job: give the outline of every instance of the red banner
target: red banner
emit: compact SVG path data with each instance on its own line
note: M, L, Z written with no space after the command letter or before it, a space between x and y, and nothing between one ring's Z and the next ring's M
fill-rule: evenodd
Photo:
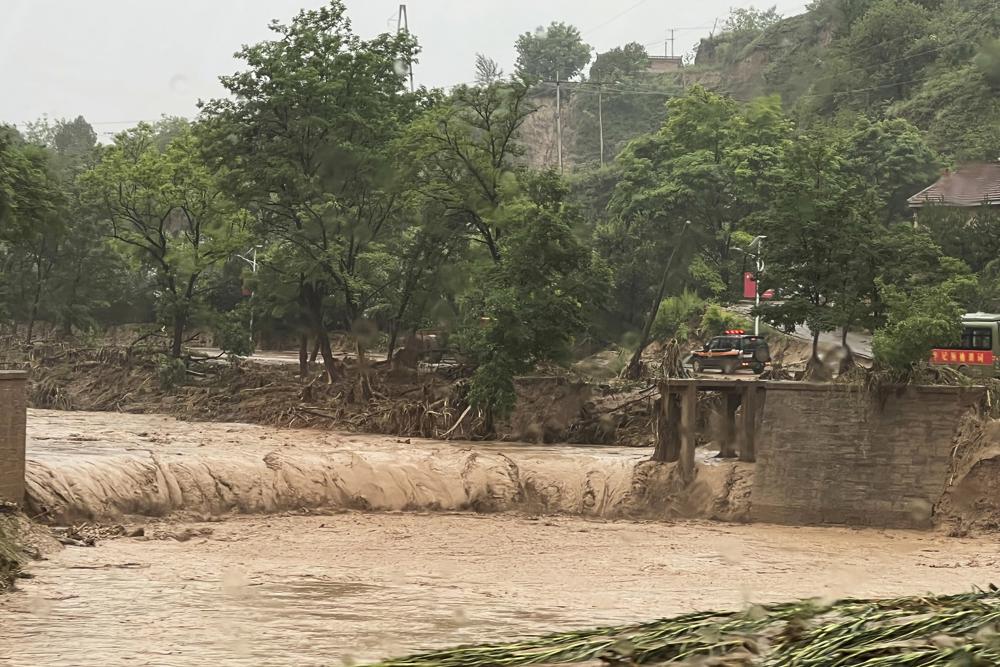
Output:
M990 351L968 350L942 349L932 349L931 363L938 364L993 365L994 359L994 354Z

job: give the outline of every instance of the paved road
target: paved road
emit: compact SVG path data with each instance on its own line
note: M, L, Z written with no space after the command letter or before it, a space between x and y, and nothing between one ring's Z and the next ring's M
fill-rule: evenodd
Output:
M855 355L869 359L873 358L872 349L872 338L871 334L859 332L848 332L847 344ZM826 346L840 347L841 342L841 332L825 332L820 334L820 343ZM799 324L791 335L802 340L811 341L813 336L808 327ZM752 309L752 304L735 304L728 309L743 316L749 317Z
M872 359L872 334L856 332L848 332L847 342L853 353L858 356ZM841 334L838 332L826 332L820 334L820 343L833 346L839 346L841 342ZM812 334L807 327L800 324L792 335L797 338L809 341L812 341Z

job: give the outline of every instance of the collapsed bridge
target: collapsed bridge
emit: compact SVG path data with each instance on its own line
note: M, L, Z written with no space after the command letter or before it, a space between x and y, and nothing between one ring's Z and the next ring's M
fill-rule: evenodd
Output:
M677 463L689 479L695 474L695 449L699 430L696 415L698 393L711 392L721 394L719 456L755 464L750 516L753 521L800 524L827 523L922 528L933 524L933 509L947 488L953 464L954 443L961 419L982 404L985 388L930 385L887 386L875 391L849 384L696 378L662 380L659 385L660 397L656 403L656 442L653 460Z

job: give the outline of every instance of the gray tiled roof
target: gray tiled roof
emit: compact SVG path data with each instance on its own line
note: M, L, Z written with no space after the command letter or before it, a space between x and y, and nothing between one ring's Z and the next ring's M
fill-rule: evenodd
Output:
M955 207L972 207L984 205L1000 205L1000 162L964 165L952 172L947 172L936 182L908 199L909 207L916 208L931 205L939 205Z

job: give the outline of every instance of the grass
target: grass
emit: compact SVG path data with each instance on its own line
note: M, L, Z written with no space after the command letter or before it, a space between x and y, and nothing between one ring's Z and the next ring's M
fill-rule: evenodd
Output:
M462 647L378 663L378 667L484 667L571 663L601 658L614 665L700 664L787 667L880 667L897 664L912 667L951 666L977 667L1000 664L1000 595L992 585L989 590L949 596L925 596L870 600L848 599L826 604L813 600L767 606L755 606L740 612L699 612L643 624L555 634L512 643Z
M19 527L16 517L9 514L0 514L0 592L7 590L19 572L23 561L18 539Z

